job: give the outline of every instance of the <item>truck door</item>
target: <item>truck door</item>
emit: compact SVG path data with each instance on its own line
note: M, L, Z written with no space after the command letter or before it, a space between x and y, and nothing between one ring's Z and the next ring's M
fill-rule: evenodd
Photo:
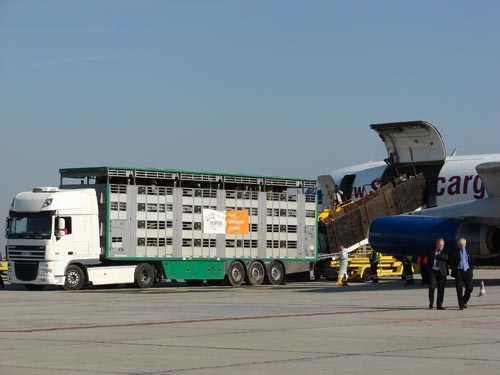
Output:
M55 230L56 240L55 248L59 255L66 257L73 258L75 254L74 247L74 237L73 233L74 229L74 224L71 216L56 216L54 226Z

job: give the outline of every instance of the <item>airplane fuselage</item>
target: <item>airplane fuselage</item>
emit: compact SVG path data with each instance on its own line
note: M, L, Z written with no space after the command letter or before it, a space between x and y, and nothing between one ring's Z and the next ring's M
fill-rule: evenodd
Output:
M486 154L482 155L451 156L447 157L437 179L437 205L442 206L450 204L472 200L482 199L486 196L486 192L481 180L475 168L479 164L486 162L496 161L500 161L500 154ZM341 185L345 178L349 178L353 180L350 198L354 201L361 199L377 189L380 185L382 175L387 166L384 161L367 163L340 169L331 173L332 178L337 184Z

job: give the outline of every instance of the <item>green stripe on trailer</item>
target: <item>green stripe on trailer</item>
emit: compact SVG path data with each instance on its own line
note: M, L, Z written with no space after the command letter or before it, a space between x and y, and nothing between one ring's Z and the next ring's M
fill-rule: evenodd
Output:
M191 279L195 280L218 279L223 279L225 274L224 261L210 260L163 260L162 265L166 275L170 279Z

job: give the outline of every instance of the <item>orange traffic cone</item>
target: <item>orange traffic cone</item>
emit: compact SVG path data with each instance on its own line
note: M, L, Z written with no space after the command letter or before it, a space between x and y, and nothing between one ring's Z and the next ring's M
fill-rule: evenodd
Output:
M482 296L486 296L486 293L484 283L485 282L481 281L480 291L479 292L478 297Z
M343 278L342 279L342 286L349 286L348 283L347 274L344 274Z

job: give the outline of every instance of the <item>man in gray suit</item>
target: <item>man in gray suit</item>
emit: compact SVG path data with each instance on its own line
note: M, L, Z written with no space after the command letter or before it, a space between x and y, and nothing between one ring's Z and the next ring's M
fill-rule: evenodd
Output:
M472 256L466 248L467 241L462 237L458 242L459 248L450 253L450 262L453 271L451 275L455 277L455 284L457 293L458 305L460 310L466 309L473 289L473 276L474 260Z

